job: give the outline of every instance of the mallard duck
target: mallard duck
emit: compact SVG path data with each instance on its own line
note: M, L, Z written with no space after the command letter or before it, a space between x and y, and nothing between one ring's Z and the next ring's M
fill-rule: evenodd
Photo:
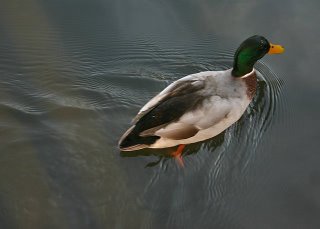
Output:
M132 125L123 135L119 141L119 148L123 151L131 151L146 148L162 148L178 146L177 150L171 154L177 158L180 164L183 164L181 156L183 149L185 145L209 139L217 135L229 127L241 117L250 103L256 91L257 80L254 65L257 61L267 54L279 54L285 50L282 46L269 43L267 39L262 36L256 35L245 40L235 52L234 59L233 68L222 71L206 71L186 76L172 83L157 95L144 105L133 120Z

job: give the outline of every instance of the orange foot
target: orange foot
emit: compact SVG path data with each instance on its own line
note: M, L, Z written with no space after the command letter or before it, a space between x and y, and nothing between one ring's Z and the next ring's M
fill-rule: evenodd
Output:
M184 167L184 162L182 156L183 149L185 148L185 145L181 144L183 145L179 145L176 151L171 154L176 160L178 164L182 167Z

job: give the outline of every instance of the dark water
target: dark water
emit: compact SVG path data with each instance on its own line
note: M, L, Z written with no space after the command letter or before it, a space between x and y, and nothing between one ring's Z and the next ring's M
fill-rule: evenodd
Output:
M115 1L97 0L88 1L80 0L1 0L0 14L0 228L261 228L320 228L320 191L319 114L320 79L318 75L320 3L315 1L217 1L119 0ZM241 41L254 34L264 34L270 41L284 45L287 51L282 55L265 57L256 67L260 71L258 94L240 121L218 136L208 141L187 146L185 152L185 169L180 169L172 158L166 155L173 149L151 150L120 154L116 146L118 139L140 107L172 81L189 74L201 71L226 69L232 66L233 53Z

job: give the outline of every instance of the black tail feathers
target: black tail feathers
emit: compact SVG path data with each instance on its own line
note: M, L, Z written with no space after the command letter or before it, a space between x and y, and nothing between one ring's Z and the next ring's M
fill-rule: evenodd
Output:
M149 136L141 137L137 131L135 130L135 126L133 126L127 130L124 134L119 141L119 146L120 150L125 151L130 151L137 150L145 148L147 148L154 143L161 137L157 136Z

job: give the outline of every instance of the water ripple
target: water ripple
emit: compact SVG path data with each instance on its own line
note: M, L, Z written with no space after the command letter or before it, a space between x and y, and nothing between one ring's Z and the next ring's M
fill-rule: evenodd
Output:
M220 135L203 143L199 143L188 146L185 153L185 171L179 170L177 166L173 166L175 162L171 163L164 161L157 169L153 171L153 175L141 196L141 203L152 208L156 206L159 208L158 198L161 193L156 194L154 191L161 186L170 186L171 180L176 180L178 189L175 190L172 197L175 200L170 207L170 211L167 224L171 226L180 224L184 219L179 216L178 211L183 210L186 206L190 194L185 192L189 189L191 184L186 182L194 182L197 173L203 170L207 171L204 176L205 181L199 187L205 195L205 205L207 206L203 214L203 218L207 214L212 214L212 207L223 203L221 202L226 195L231 192L232 188L231 184L238 179L244 180L242 185L246 185L246 181L245 177L253 164L256 156L257 149L260 143L266 136L269 129L273 126L275 122L279 122L284 116L286 103L281 96L282 90L282 83L278 76L264 63L260 61L255 68L258 70L258 84L257 93L252 102L243 116L237 123ZM232 52L224 52L211 58L216 62L220 63L217 68L223 69L229 68L232 63ZM166 181L168 173L172 174L173 177ZM205 65L205 68L211 69L211 65ZM199 69L204 68L198 65ZM164 170L164 163L166 166Z
M116 146L117 138L131 119L144 104L168 84L186 75L206 70L222 70L232 67L234 49L228 50L217 38L210 36L200 38L196 36L176 42L154 36L127 40L124 36L103 35L101 40L91 39L93 35L77 36L68 31L61 47L56 31L47 30L44 34L29 34L25 40L17 40L18 45L0 46L0 51L6 53L11 50L10 57L2 56L0 60L0 71L2 78L0 84L1 98L0 105L3 142L7 140L6 150L16 143L23 145L29 140L44 152L49 152L50 144L59 145L57 152L62 156L71 155L73 160L70 164L76 165L90 173L93 169L86 164L87 151L93 148L98 150L112 159L108 166L121 166L124 160L118 161ZM150 166L141 172L141 176L148 176L144 181L137 173L137 165L123 168L126 178L135 185L134 181L144 182L140 191L135 198L138 206L149 211L143 223L143 228L155 228L155 218L162 218L168 228L181 228L191 215L190 209L199 211L200 218L194 220L195 226L213 212L217 213L224 206L224 198L232 192L233 184L241 180L241 185L246 185L246 175L254 163L259 145L268 136L268 132L276 123L281 121L286 109L286 102L282 97L282 82L266 63L261 62L257 64L258 76L258 88L256 96L243 116L237 123L223 133L207 141L187 146L185 152L185 169L181 169L168 155L173 149L142 151L129 157L144 156L145 161L139 160L138 165L152 161ZM121 218L121 211L126 211L126 202L118 212ZM44 156L43 161L51 166L51 161ZM42 39L46 41L37 46L37 41ZM21 135L18 139L14 137L19 130ZM25 37L20 34L12 33L17 37ZM99 164L100 168L104 171L104 164ZM68 173L69 164L64 164ZM108 42L102 41L107 36ZM122 199L120 195L115 199Z

